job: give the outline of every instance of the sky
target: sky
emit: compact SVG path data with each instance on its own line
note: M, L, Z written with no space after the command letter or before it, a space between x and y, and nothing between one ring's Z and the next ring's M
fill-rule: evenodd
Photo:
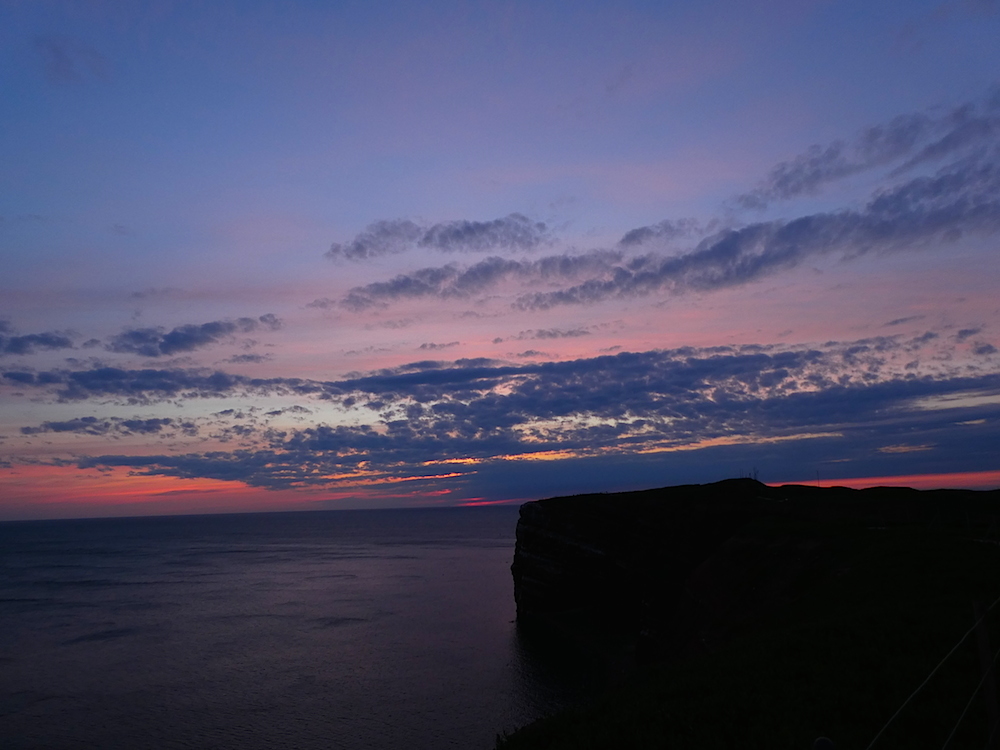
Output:
M699 2L230 2L0 1L0 520L154 514L481 504L756 476L769 483L995 488L1000 482L1000 7L995 0Z

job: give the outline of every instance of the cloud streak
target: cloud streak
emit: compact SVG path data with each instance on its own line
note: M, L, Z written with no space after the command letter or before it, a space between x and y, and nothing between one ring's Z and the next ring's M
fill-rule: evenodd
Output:
M138 328L128 329L113 337L105 348L110 352L136 354L146 357L169 356L209 346L238 333L250 333L262 327L272 330L276 330L281 327L281 321L272 314L265 314L256 319L244 317L236 320L214 321L202 324L190 324L177 327L167 332L160 328Z
M524 294L515 303L520 309L543 310L559 305L593 304L609 298L642 296L663 290L675 293L691 290L710 290L748 283L774 273L795 267L809 257L835 253L848 260L874 252L897 252L953 242L967 234L987 236L1000 231L1000 162L996 150L945 168L933 175L915 178L898 186L878 191L862 209L808 215L787 221L781 220L753 223L738 229L727 229L700 242L691 252L670 257L653 254L635 257L599 276L562 290Z
M364 260L384 255L400 253L413 248L421 248L444 252L495 252L501 250L532 251L551 240L545 223L532 221L523 215L515 213L502 218L489 221L459 220L426 226L407 219L384 220L373 223L349 242L332 244L325 256L333 259Z
M757 188L736 198L737 204L745 208L761 209L773 202L817 193L824 185L865 171L896 164L893 174L899 175L918 166L982 146L994 146L1000 132L1000 88L996 88L980 102L967 103L943 113L933 112L916 113L898 116L886 123L866 128L850 142L836 141L826 146L814 145L802 154L775 166Z
M72 340L64 334L53 332L8 336L0 335L0 355L23 355L32 354L39 350L48 350L69 349L73 348Z
M509 280L525 283L572 280L582 275L609 271L623 258L619 251L599 250L577 255L554 255L531 261L510 259L494 256L464 268L451 264L445 266L420 269L411 273L401 274L388 281L373 283L351 289L340 302L343 306L355 312L386 305L397 300L432 297L466 299Z
M173 427L190 436L197 433L197 427L193 422L166 418L125 419L116 417L102 418L90 416L63 421L47 421L38 426L22 427L20 431L25 435L36 435L46 433L69 433L96 436L114 435L118 436L149 435L159 434L168 428Z
M687 239L694 235L707 233L714 229L714 224L704 225L693 219L681 219L679 220L664 220L655 224L632 229L625 234L619 242L619 246L626 248L636 247L649 243L663 243L678 239Z

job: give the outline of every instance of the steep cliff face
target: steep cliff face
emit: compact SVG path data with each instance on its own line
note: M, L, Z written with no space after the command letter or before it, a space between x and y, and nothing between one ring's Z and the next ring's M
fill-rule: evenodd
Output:
M836 574L845 528L861 525L932 524L989 525L999 511L1000 492L939 491L933 492L886 488L858 491L842 488L772 487L747 479L629 493L552 498L522 505L512 570L519 625L527 629L546 630L575 640L587 648L609 639L634 647L640 661L667 657L693 649L708 649L793 599L819 578Z

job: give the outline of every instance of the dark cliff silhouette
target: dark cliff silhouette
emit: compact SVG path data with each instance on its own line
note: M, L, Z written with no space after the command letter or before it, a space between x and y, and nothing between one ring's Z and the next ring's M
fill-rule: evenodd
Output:
M741 716L731 697L736 690L767 707L783 705L796 716L741 719L765 746L807 747L820 734L867 743L919 676L950 647L952 636L971 625L973 598L989 602L1000 595L1000 491L823 488L795 485L771 487L750 479L734 479L707 485L680 486L638 492L553 498L527 503L521 507L513 566L519 630L526 640L558 645L599 661L618 685L609 695L631 695L625 704L608 697L600 708L577 713L564 732L559 718L544 721L500 744L511 747L553 747L656 746L657 741L692 741L696 735L662 723L667 708L661 701L637 718L634 714L649 696L670 694L689 715L718 700L725 703L724 715L707 721L701 747L746 745L734 736L716 742L732 716ZM967 698L965 680L979 677L975 653L944 677L938 702L918 708L897 739L933 735L960 712L950 704ZM791 745L780 741L781 730L802 721L800 734ZM715 680L697 708L689 703L703 680ZM648 743L637 740L644 722L661 727ZM653 678L638 694L634 684Z

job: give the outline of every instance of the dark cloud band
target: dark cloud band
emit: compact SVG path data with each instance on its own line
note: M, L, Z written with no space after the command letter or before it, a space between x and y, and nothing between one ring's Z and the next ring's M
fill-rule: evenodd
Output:
M49 332L14 336L6 336L0 335L0 355L21 355L32 354L39 350L73 349L73 344L70 338L64 334Z
M274 314L265 314L256 319L244 317L234 320L214 321L202 324L191 324L180 326L166 332L161 328L136 328L126 330L112 338L106 346L106 350L118 353L129 353L149 357L169 356L190 351L217 343L221 340L239 333L250 333L262 327L275 330L281 327L281 322Z
M47 421L36 427L21 427L21 433L25 435L34 435L46 433L68 433L98 436L109 435L151 435L158 434L171 427L177 428L189 436L197 433L197 428L192 422L167 418L142 418L126 419L114 417L107 418L83 417L64 421Z
M604 250L575 255L554 255L530 261L490 257L465 268L452 265L434 268L426 268L405 274L401 274L386 282L377 282L351 289L341 302L344 307L356 311L385 305L395 300L432 297L464 299L483 292L509 280L516 280L522 283L571 280L587 275L609 273L623 257L621 252Z

